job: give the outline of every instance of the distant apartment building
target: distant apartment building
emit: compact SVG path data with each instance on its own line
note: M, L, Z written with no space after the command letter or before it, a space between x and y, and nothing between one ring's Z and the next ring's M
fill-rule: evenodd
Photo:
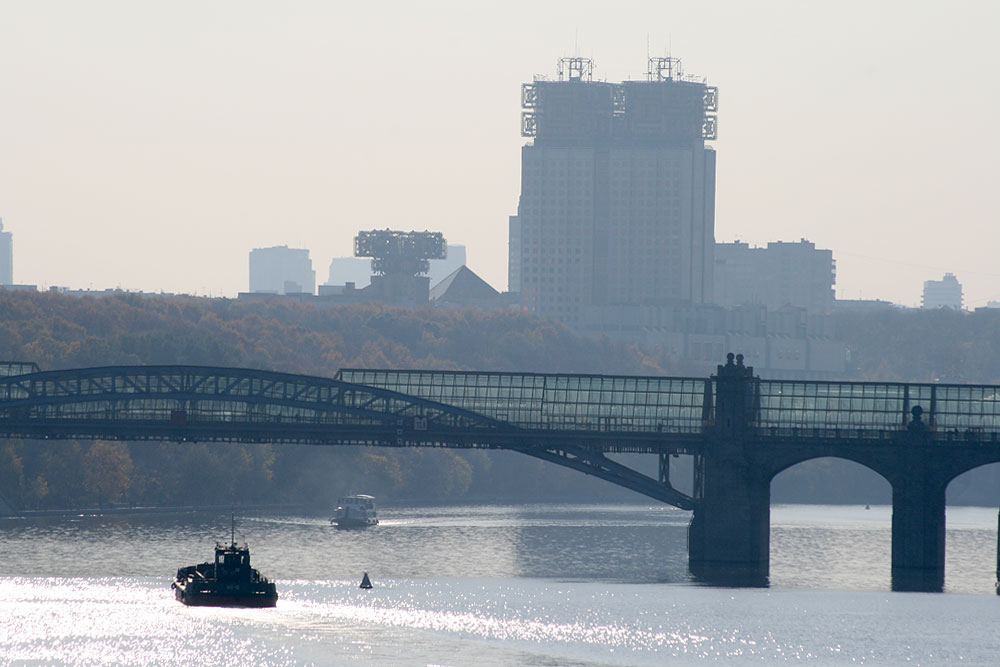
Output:
M13 285L13 250L12 233L3 231L3 222L0 218L0 285Z
M802 308L811 313L822 314L832 312L834 304L835 264L831 250L817 249L813 243L803 239L799 242L769 242L766 247L752 247L743 242L717 243L715 247L715 273L714 277L715 303L722 306L762 305L773 311L788 306Z
M372 273L370 259L357 257L335 257L330 261L328 279L324 286L342 286L348 283L353 283L358 290L370 284Z
M537 80L522 85L522 135L532 140L522 148L520 197L516 214L510 221L509 287L520 292L524 307L579 329L591 309L627 304L678 303L712 303L716 154L705 142L715 138L717 90L698 79L682 75L676 58L650 58L646 79L616 83L592 80L593 62L585 58L565 58L560 61L558 80Z
M959 310L963 308L963 300L962 287L953 273L946 273L941 280L929 280L924 283L921 308L927 309L948 308Z
M254 293L291 294L299 293L315 294L315 272L307 249L293 249L286 246L277 246L273 247L253 249L249 255L249 292Z
M522 308L559 320L582 334L653 346L697 372L711 372L728 351L744 352L757 368L773 377L824 377L845 371L844 343L833 340L827 314L832 308L832 261L827 251L825 288L808 295L774 295L770 309L758 298L732 297L735 307L715 306L715 225L716 152L706 143L716 138L718 91L701 80L682 73L677 58L649 58L646 80L613 83L592 80L592 62L586 58L562 58L557 81L539 78L522 86L522 135L531 140L521 148L521 191L516 214L509 217L508 284ZM779 246L772 254L790 261L798 256Z

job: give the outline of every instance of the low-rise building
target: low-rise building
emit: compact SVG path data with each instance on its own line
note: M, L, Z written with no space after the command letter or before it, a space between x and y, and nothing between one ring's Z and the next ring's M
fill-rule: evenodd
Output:
M948 308L959 310L963 307L962 287L954 274L947 272L941 280L931 280L925 281L923 290L922 303L921 307L925 309Z
M276 246L268 248L258 248L251 251L249 257L249 291L259 293L288 294L298 293L315 294L315 272L307 249L293 249L286 246Z
M831 250L817 249L813 243L803 239L798 242L769 242L766 247L752 247L744 242L716 243L714 286L716 304L731 307L753 304L766 306L771 311L787 306L803 308L811 313L824 314L832 311L834 303L835 265Z

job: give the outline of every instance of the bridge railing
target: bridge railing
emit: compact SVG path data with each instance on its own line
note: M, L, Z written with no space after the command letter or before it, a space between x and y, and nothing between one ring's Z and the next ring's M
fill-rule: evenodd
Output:
M1000 432L1000 387L989 385L960 385L868 382L776 381L760 380L759 385L759 408L755 425L767 429L805 428L819 431L856 430L889 431L907 427L913 419L913 408L919 406L922 412L921 421L935 432L942 433L952 431L986 433Z
M0 361L0 377L8 377L40 372L40 370L37 364L33 362Z
M704 378L685 378L486 372L343 369L335 377L346 382L382 388L455 406L524 428L540 430L629 432L700 433L710 415L711 399L711 381Z

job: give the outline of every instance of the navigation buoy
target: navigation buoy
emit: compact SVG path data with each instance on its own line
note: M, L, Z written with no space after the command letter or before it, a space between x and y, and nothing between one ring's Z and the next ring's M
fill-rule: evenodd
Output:
M369 589L374 588L370 580L369 576L367 572L365 572L362 580L360 584L360 589Z

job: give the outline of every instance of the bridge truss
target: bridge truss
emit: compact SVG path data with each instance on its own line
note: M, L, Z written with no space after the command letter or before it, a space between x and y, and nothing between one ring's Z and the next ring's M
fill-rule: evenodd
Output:
M0 373L0 437L360 445L508 449L576 469L682 508L693 508L694 499L670 487L669 455L704 453L719 438L723 397L719 387L727 367L711 378L641 377L526 373L344 369L333 379L248 369L192 366L124 366L39 372L36 365L3 362L7 375ZM791 447L807 457L818 447L893 444L919 426L923 442L960 442L965 446L997 445L1000 432L1000 386L760 380L743 368L740 394L744 440L759 448ZM608 456L620 453L659 454L661 470L656 478L639 473Z
M439 447L509 449L582 471L679 507L693 508L692 498L672 488L665 473L657 480L606 457L607 452L648 452L664 457L677 451L677 437L690 444L698 438L693 424L673 427L674 441L667 442L667 413L679 406L649 404L649 415L637 423L635 415L626 420L619 411L574 417L575 428L566 428L568 413L551 422L502 419L500 412L476 412L454 396L455 403L349 381L245 369L189 366L125 366L28 373L0 378L0 436L16 438L141 440ZM536 404L543 397L532 390L509 399L506 405L528 415L543 415ZM474 391L466 402L472 407L482 407ZM662 419L659 431L646 428L657 419ZM681 412L690 413L695 401L691 399ZM621 400L635 399L622 393Z

